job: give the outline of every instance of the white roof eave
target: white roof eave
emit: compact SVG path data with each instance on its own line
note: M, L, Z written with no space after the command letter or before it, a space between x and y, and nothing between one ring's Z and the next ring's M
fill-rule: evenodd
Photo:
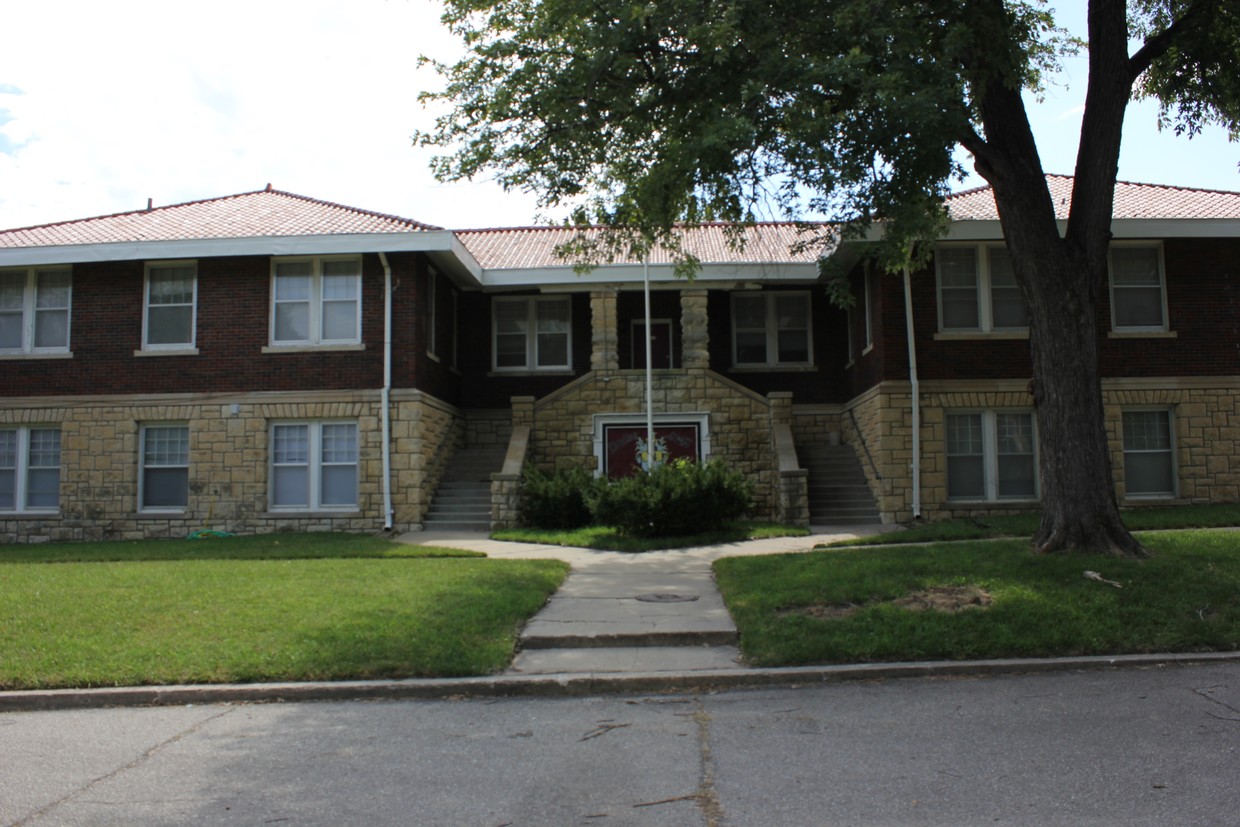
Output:
M492 268L483 270L482 284L485 289L509 289L542 287L579 288L584 289L605 285L630 284L641 285L644 277L642 264L601 265L583 273L579 273L569 266L518 268ZM815 281L818 276L818 265L814 262L790 263L707 263L700 265L693 279L694 283L728 282L789 282L802 283ZM674 282L687 283L684 279L677 277L671 264L651 264L649 270L650 282Z
M453 232L445 230L427 230L404 233L359 233L323 235L271 236L119 242L87 244L6 248L0 249L0 267L67 264L114 261L203 258L255 255L271 256L348 254L388 252L408 252L447 253L458 260L475 281L480 281L481 267Z

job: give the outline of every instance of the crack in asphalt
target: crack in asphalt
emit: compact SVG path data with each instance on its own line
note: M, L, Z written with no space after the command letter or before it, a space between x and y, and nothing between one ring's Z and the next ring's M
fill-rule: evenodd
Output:
M9 827L21 827L50 812L54 809L99 785L127 771L139 766L167 747L178 742L213 722L236 711L238 707L230 706L223 710L206 718L160 742L149 748L133 760L87 782L76 789L11 823Z

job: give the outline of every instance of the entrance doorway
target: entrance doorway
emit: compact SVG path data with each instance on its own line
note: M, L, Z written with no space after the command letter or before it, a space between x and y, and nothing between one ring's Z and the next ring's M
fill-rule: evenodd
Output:
M650 328L651 360L653 369L668 369L674 367L672 335L672 327L670 319L652 319ZM632 323L631 331L632 353L632 364L635 369L644 369L646 364L645 337L645 320L636 318Z

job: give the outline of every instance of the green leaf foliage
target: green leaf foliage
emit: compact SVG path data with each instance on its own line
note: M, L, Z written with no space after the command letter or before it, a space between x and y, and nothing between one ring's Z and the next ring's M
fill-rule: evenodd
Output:
M623 535L639 537L674 537L721 530L725 526L746 514L752 507L752 484L741 474L716 461L697 464L683 460L656 467L651 471L612 481L600 489L594 509L596 523L617 527Z

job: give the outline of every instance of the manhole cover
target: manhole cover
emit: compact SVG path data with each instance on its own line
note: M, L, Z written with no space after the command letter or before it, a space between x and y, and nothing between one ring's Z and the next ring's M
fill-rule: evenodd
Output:
M636 596L636 600L644 602L659 603L674 603L698 601L699 595L694 595L670 593L651 593Z

